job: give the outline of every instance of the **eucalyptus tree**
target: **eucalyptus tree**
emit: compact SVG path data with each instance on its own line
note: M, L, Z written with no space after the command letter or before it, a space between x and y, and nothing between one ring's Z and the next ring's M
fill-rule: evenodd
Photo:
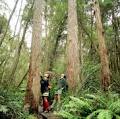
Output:
M40 92L40 73L39 69L40 63L41 47L42 30L42 0L35 0L34 6L33 21L32 32L32 36L31 53L30 59L29 72L28 81L26 90L25 101L25 109L32 109L34 111L38 111L39 102Z
M93 0L93 5L95 12L96 22L96 26L98 38L99 46L99 52L101 64L101 79L102 87L104 91L108 90L108 89L110 85L110 77L109 62L107 53L107 49L105 43L105 38L104 31L101 19L101 15L100 11L99 2L98 0Z
M69 87L72 92L75 91L76 91L77 86L81 87L81 82L79 81L80 79L80 66L79 51L78 35L78 26L77 15L76 4L76 0L68 0L68 32L67 47L67 74Z

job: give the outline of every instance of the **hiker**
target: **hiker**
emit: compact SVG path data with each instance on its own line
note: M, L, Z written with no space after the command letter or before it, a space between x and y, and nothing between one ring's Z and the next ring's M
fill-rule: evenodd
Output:
M61 95L67 91L68 90L68 86L67 81L65 74L61 74L61 77L58 81L57 86L57 90L56 90L53 102L51 106L52 109L57 101L59 104L61 100Z
M49 81L49 74L45 74L43 79L43 77L41 77L40 85L41 83L41 90L43 102L43 111L46 111L44 112L49 111L49 105L50 105L48 100L50 88L51 88Z
M58 102L60 102L61 98L61 94L62 94L68 90L68 88L66 76L65 74L61 74L61 77L58 81L58 92L57 90L58 96Z

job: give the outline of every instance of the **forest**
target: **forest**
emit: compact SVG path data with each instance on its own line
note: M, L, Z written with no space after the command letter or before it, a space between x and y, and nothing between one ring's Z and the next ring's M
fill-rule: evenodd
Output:
M120 0L0 0L0 119L120 119Z

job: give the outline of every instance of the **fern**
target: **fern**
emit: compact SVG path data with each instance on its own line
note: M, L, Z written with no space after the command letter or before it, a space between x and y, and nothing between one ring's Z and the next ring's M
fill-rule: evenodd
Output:
M105 107L107 106L105 97L101 94L99 95L87 94L86 93L85 98L89 98L88 99L93 101L91 102L95 102L95 101L99 103L100 104L99 107L101 105Z
M117 118L115 119L120 119L120 116L118 115L113 115Z
M113 116L111 111L109 110L101 110L97 117L97 119L112 119Z
M99 114L102 110L103 109L98 109L98 110L93 112L86 117L86 119L93 119L91 118L96 117L97 114L98 116L98 112Z
M74 119L75 117L71 114L69 112L63 111L61 111L58 113L56 113L64 118L70 119Z
M79 108L79 109L82 108L89 108L90 110L90 106L89 102L88 102L84 100L85 101L78 99L80 98L72 97L71 95L70 99L71 97L72 103L77 104L75 106Z
M0 112L7 113L9 109L8 110L7 106L3 105L0 105Z
M120 114L120 100L117 101L112 103L109 107L109 109L113 111L115 113Z
M85 97L89 99L97 99L97 97L95 95L91 94L86 94Z
M112 93L105 94L99 93L98 95L88 94L87 94L84 96L79 98L71 96L70 95L70 99L69 102L64 103L64 105L63 105L59 114L64 118L69 119L79 119L81 117L83 119L112 119L112 118L116 119L120 119L120 100L118 94L112 94ZM118 96L116 97L115 95L116 95Z

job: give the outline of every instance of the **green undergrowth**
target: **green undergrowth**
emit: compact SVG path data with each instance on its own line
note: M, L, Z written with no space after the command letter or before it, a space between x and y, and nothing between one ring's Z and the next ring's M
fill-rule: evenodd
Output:
M56 113L64 118L62 119L120 119L120 95L115 93L111 93L103 94L104 93L90 94L91 93L87 94L87 93L79 97L77 97L69 96L67 100L68 101L64 101L59 112Z
M6 89L8 90L0 88L0 114L1 118L10 119L26 119L29 115L28 113L23 111L24 94L25 93L21 90L15 90L15 89L13 90L12 88Z

